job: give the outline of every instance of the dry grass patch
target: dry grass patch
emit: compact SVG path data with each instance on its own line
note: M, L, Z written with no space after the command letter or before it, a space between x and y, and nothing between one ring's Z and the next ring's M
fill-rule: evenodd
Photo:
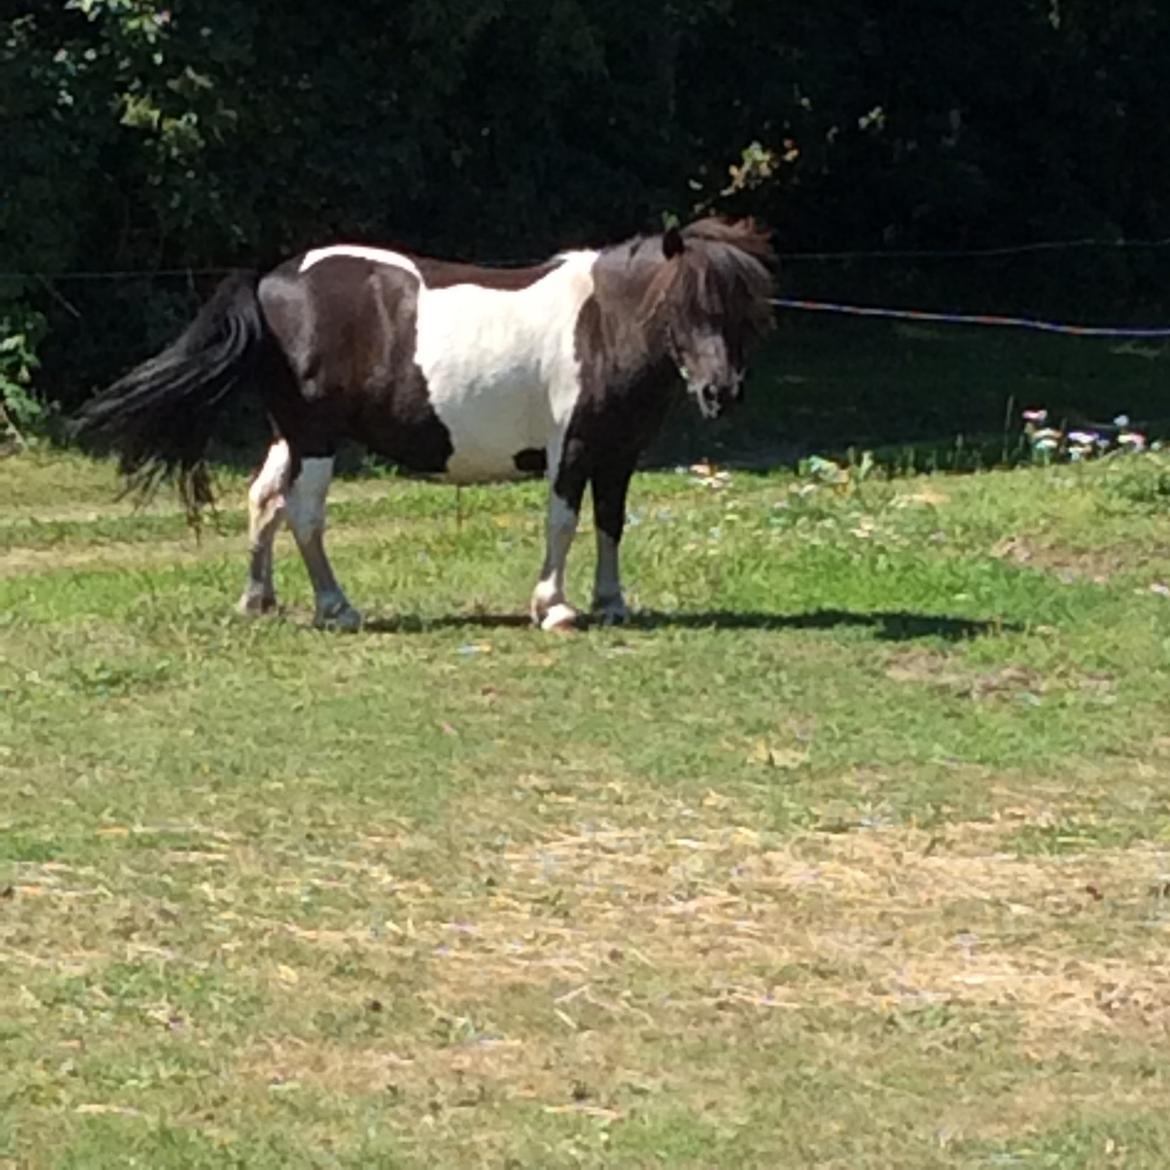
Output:
M703 975L712 993L766 1006L808 1007L835 993L845 1002L883 1004L915 997L1010 1005L1035 1027L1064 1026L1073 1016L1082 1027L1107 1026L1133 1011L1161 1031L1166 1026L1170 975L1163 974L1158 946L1147 943L1121 960L1096 959L1082 953L1068 922L1100 916L1123 927L1165 927L1152 915L1151 894L1165 880L1166 854L1154 851L1108 851L1087 857L1023 858L1007 854L968 856L931 852L929 835L889 829L795 841L776 848L750 830L688 831L686 836L661 837L653 831L624 829L560 837L505 857L508 885L520 907L481 919L461 936L462 959L502 974L540 958L583 964L582 979L606 975L602 957L627 951L651 969ZM553 938L529 935L525 944L496 941L523 929L533 901L561 904L568 928ZM820 972L812 999L806 986L765 986L742 975L761 966L815 969ZM1063 946L1029 946L1029 936L1063 934ZM964 921L969 927L956 938L950 930Z
M1170 914L1170 852L1148 847L1054 856L1025 856L1002 850L1004 837L1024 824L1052 824L1060 812L1039 801L1030 807L1009 806L995 821L934 832L890 827L774 839L753 829L715 825L711 812L639 825L595 824L489 849L474 839L450 843L467 858L445 874L405 875L395 867L395 852L420 845L406 833L364 839L346 858L291 851L284 857L227 842L160 852L150 864L177 874L197 893L206 926L214 921L219 954L246 948L253 957L291 945L308 967L282 962L276 980L297 987L329 954L421 962L436 1003L487 998L500 986L537 988L557 1019L584 1007L653 1024L653 1006L635 989L612 1000L590 988L622 984L625 974L641 972L670 983L697 980L713 998L745 999L744 974L762 968L816 971L815 1002L834 988L845 1002L939 998L1014 1006L1038 1026L1110 1027L1136 1013L1158 1031L1166 1028L1170 983L1160 958ZM8 894L6 926L19 937L22 920L64 944L26 959L78 968L105 959L165 950L136 938L155 922L140 890L150 871L124 867L117 888L97 869L46 863L26 866ZM271 902L292 902L306 890L341 894L340 904L317 912L312 923L256 910L257 891ZM762 1006L813 1006L799 978L780 995L776 986L746 995ZM104 933L103 919L120 922L126 942L105 951L83 943ZM1114 938L1104 953L1081 938L1102 931Z
M34 547L16 546L0 551L0 577L78 569L159 568L179 568L213 560L228 554L238 555L242 577L246 561L246 536L241 532L220 532L210 525L197 535L193 532L178 539L159 537L149 540L124 541L103 539L85 545ZM331 529L329 539L330 550L363 547L373 542L401 538L410 539L418 524L408 518L393 520L380 518L375 522L337 526ZM276 542L276 557L300 561L290 533L283 530Z
M1093 547L1074 547L1020 535L1012 535L997 542L992 549L992 555L1017 565L1053 574L1065 583L1090 583L1105 586L1122 573L1134 572L1156 564L1164 570L1167 564L1166 557L1153 555L1149 548L1137 548L1130 542L1115 543L1105 540Z
M1062 665L1056 669L1017 664L988 667L966 662L956 656L938 651L910 649L891 652L884 674L888 680L897 684L928 687L939 692L979 702L1023 702L1038 705L1044 697L1071 696L1093 704L1112 704L1116 699L1118 680L1112 672L1086 670Z
M1170 976L1163 963L1170 912L1166 853L1151 849L1105 850L1081 856L1024 857L1000 851L997 825L953 827L942 841L926 832L895 828L781 840L678 808L652 822L575 824L522 842L486 848L477 833L460 840L449 870L425 879L399 876L383 836L358 842L341 867L351 902L315 925L252 912L243 897L218 918L228 930L220 947L246 958L279 1004L242 1045L232 1070L244 1092L313 1093L401 1101L467 1136L481 1107L523 1106L613 1123L631 1118L647 1095L689 1102L710 1117L734 1117L738 1088L722 1081L722 1067L676 1066L663 1056L681 1043L709 1044L732 1060L764 1035L795 1037L809 1027L847 1066L848 1030L865 1019L885 1020L893 1035L950 1050L993 1043L1040 1068L1093 1044L1158 1045L1170 1037ZM1068 1116L1070 1100L1087 1109L1111 1094L1066 1070L1057 1074L1062 1092L955 1101L940 1115L946 1132L987 1139ZM323 857L272 874L275 884L335 882L339 863ZM371 926L371 907L381 900L385 913Z

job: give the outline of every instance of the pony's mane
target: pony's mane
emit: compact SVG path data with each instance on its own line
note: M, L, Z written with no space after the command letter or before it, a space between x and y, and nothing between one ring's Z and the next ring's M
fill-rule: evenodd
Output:
M729 220L709 216L682 227L683 250L669 259L664 259L647 288L644 309L648 316L662 310L691 319L703 319L734 323L749 341L766 333L774 321L770 300L774 288L771 267L776 260L769 234L752 219Z
M766 266L774 263L776 259L769 232L761 228L752 217L734 220L717 217L707 217L690 223L680 230L684 240L698 240L725 244L756 259Z

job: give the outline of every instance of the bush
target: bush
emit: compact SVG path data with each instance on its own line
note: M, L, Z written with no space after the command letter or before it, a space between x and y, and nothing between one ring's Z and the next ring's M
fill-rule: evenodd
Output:
M45 319L41 314L29 308L17 305L11 307L0 320L0 444L24 446L29 435L36 432L46 420L48 411L43 399L32 389L32 377L39 364L35 351L45 332Z

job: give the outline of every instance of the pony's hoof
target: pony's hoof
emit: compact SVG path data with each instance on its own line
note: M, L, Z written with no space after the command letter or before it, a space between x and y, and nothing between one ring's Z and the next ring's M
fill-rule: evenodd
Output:
M592 612L593 619L603 626L609 626L625 624L629 618L629 611L623 599L619 598L615 600L595 601Z
M540 629L547 632L567 633L576 630L578 617L577 611L567 604L559 603L552 605L540 622Z
M316 616L314 624L319 629L338 632L357 632L362 628L363 620L361 613L347 604L325 611L319 611Z
M277 598L273 595L255 594L245 591L241 596L237 605L237 611L242 615L248 617L257 617L272 613L277 610Z

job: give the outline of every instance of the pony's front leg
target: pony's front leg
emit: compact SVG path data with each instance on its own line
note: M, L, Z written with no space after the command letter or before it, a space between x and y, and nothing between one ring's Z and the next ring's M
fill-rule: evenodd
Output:
M567 558L576 530L586 478L579 444L569 443L561 453L559 444L549 450L550 493L546 529L546 553L539 580L532 595L531 612L533 622L545 630L567 630L574 626L578 616L576 610L568 604L565 595L565 578Z
M606 624L623 623L629 618L620 579L619 550L625 524L627 492L637 457L618 456L614 453L605 464L594 469L591 478L596 534L597 558L592 610Z
M286 508L289 523L306 566L315 593L315 623L318 627L340 630L357 630L362 624L361 614L351 606L337 581L324 549L325 501L332 475L334 461L332 457L304 458L299 474L288 493Z

